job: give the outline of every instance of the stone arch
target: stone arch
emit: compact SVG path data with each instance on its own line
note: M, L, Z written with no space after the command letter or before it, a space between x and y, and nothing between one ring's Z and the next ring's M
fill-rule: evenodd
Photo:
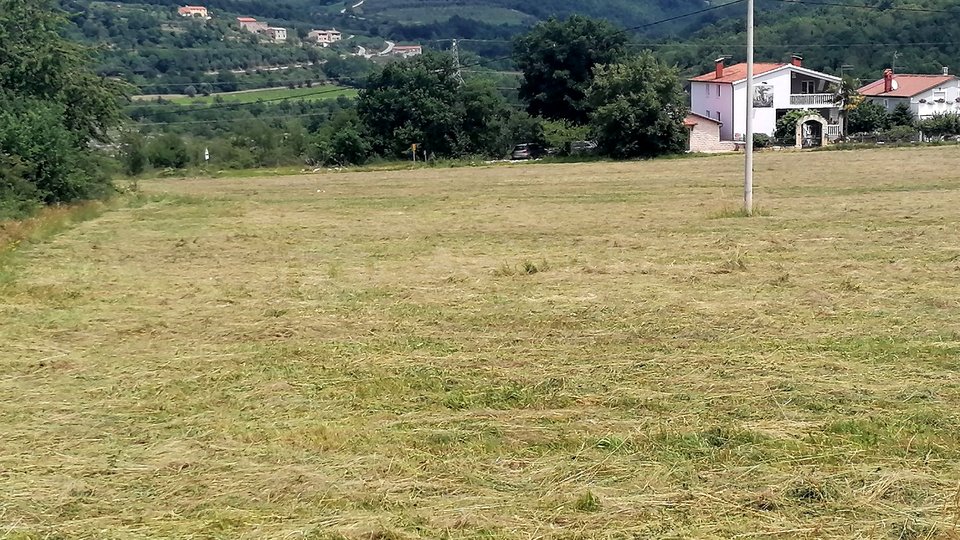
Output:
M806 115L798 119L796 124L795 143L797 148L825 146L827 143L827 128L828 122L825 118L815 113ZM814 132L811 139L811 131L820 132L817 134ZM805 133L805 126L807 126L807 133Z

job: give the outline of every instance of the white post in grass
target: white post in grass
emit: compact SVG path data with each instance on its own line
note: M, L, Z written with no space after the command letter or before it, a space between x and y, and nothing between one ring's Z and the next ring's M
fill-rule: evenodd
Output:
M754 0L747 0L747 77L746 82L747 90L745 157L744 192L744 211L747 216L752 215L753 207L753 126L754 100Z

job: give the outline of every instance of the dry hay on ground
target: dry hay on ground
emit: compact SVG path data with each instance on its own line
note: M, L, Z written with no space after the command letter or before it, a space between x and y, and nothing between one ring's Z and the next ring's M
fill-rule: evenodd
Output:
M952 148L758 155L756 180L762 217L737 218L741 159L731 157L609 164L551 165L329 174L277 178L167 180L144 183L149 196L17 253L0 282L0 537L350 538L957 538L959 441L957 355L960 350L960 249L956 212L960 205L959 154Z

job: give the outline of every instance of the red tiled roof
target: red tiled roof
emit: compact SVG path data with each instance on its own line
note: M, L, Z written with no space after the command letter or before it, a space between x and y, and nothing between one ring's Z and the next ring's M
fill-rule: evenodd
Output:
M882 78L860 88L858 92L865 96L902 97L911 97L930 89L939 86L956 78L952 75L895 74L893 79L895 83L895 89L889 92L884 92L884 79Z
M237 21L242 22L256 22L256 19L251 17L237 17Z
M710 72L690 79L692 81L700 82L731 83L746 79L747 75L747 66L746 62L724 67L723 77L717 79L715 71ZM788 65L784 63L754 63L754 76Z
M720 124L722 122L697 113L691 112L684 118L684 125L690 127L697 125L700 122L705 120L714 123Z

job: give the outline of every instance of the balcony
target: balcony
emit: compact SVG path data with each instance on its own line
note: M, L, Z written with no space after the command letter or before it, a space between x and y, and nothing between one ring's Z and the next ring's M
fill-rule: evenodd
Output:
M828 94L790 94L790 106L809 107L831 107L835 106L835 94L826 93Z

